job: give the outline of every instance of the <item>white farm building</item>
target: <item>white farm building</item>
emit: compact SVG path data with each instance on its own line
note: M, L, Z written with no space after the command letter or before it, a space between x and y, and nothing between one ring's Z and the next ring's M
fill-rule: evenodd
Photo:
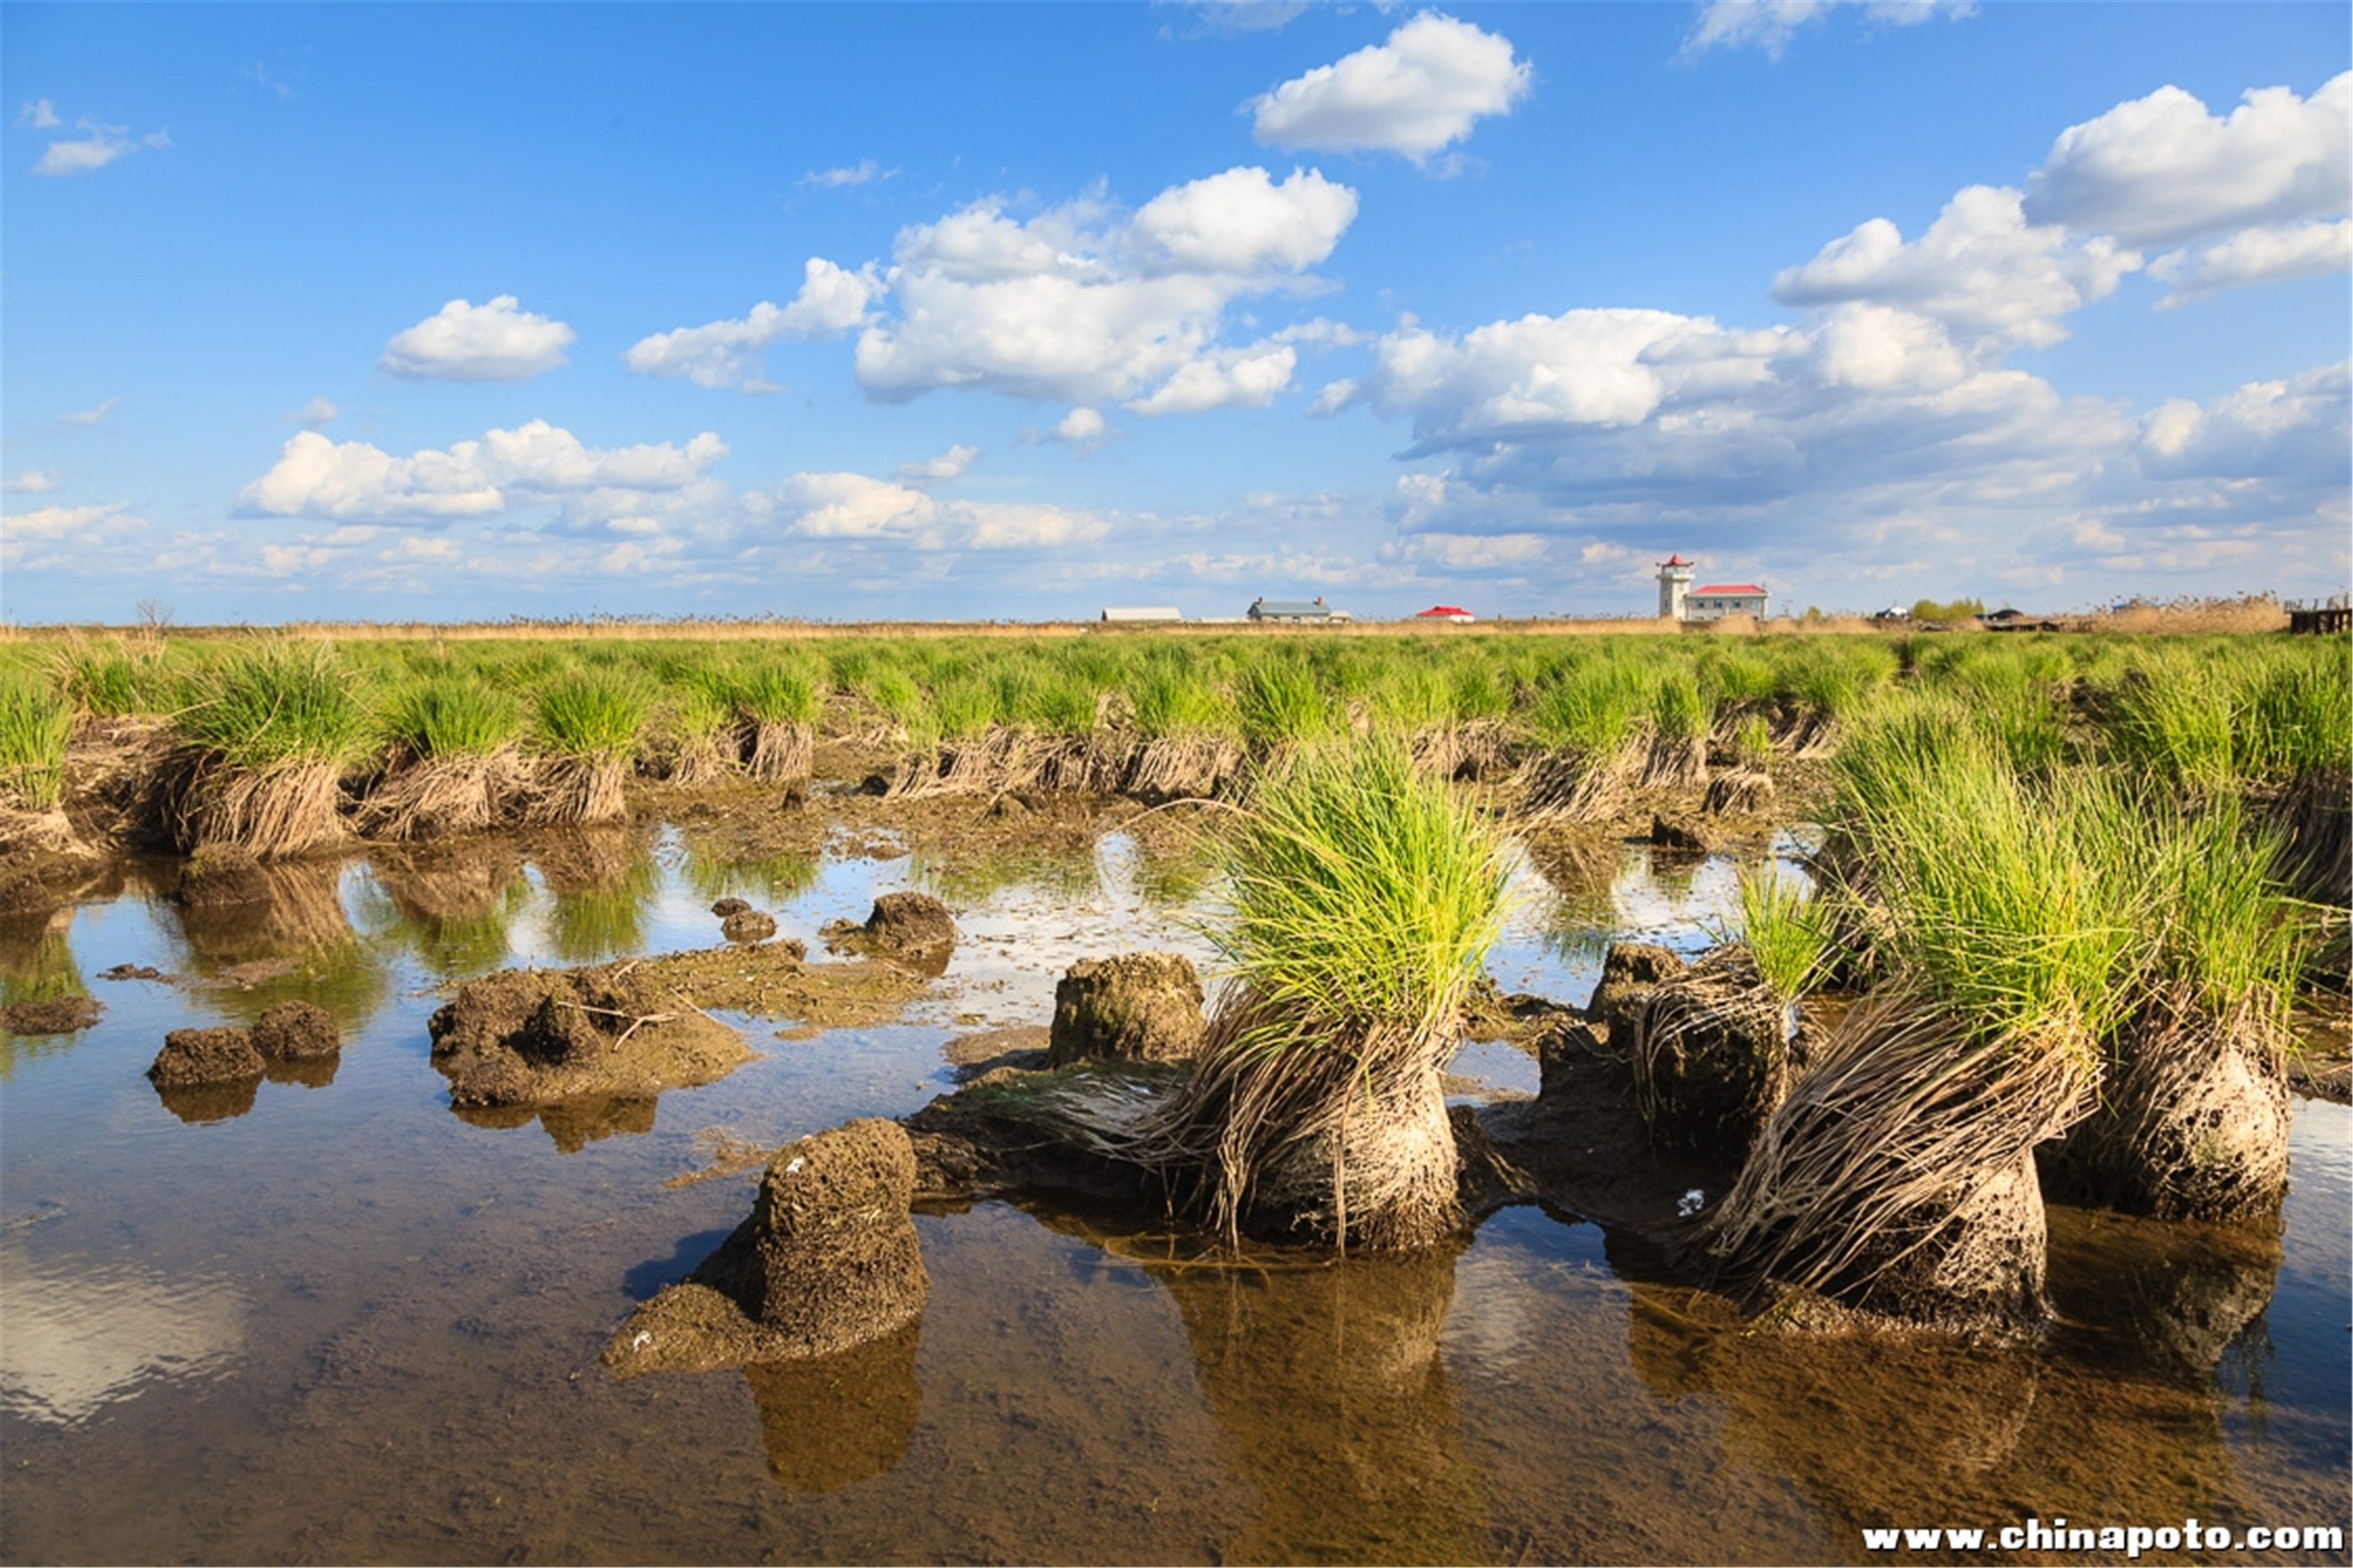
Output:
M1681 622L1709 622L1735 615L1745 615L1762 619L1767 615L1767 591L1760 584L1737 583L1694 585L1694 563L1673 553L1668 562L1659 563L1659 616Z

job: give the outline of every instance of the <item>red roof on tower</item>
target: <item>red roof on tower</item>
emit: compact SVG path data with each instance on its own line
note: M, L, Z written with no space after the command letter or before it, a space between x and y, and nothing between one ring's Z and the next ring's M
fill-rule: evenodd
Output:
M1683 566L1687 567L1696 563L1687 561L1680 557L1679 553L1672 554L1669 562L1658 563L1664 567Z

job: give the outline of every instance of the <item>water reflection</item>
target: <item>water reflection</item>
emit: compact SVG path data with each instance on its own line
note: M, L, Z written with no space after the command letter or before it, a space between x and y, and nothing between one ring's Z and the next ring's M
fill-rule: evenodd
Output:
M244 1346L246 1302L235 1289L217 1280L175 1280L132 1265L93 1266L76 1258L37 1258L20 1244L0 1244L0 1312L7 1325L0 1342L0 1409L37 1423L79 1426L101 1409L158 1381L185 1382L218 1373Z
M2284 1256L2278 1233L2267 1226L2227 1226L2164 1222L2052 1205L2049 1219L2052 1298L2086 1357L2170 1378L2187 1388L2210 1388L2227 1351L2259 1321L2274 1295ZM2252 1394L2260 1399L2260 1372Z
M346 1031L360 1026L385 1004L391 982L380 957L361 941L344 909L342 888L344 868L339 861L313 860L266 865L256 869L258 896L236 903L174 904L190 973L214 983L195 993L208 1007L248 1025L271 1003L290 997L309 1000L325 1007Z
M1062 849L1040 848L990 852L969 858L941 858L918 852L911 857L907 874L910 885L956 907L982 903L1011 888L1071 903L1086 903L1100 898L1103 889L1098 871L1095 847L1090 843Z
M0 919L0 1006L60 1002L90 995L72 950L69 933L76 910L67 907L42 913ZM0 1027L0 1082L8 1080L19 1062L68 1050L78 1037L72 1032L17 1034Z
M709 903L724 897L744 897L755 902L785 903L818 885L823 862L816 857L793 853L753 854L730 847L718 835L689 826L680 828L680 840L685 851L680 871L683 880L698 898Z
M1725 1448L1766 1474L1788 1475L1816 1505L1838 1539L1861 1529L1935 1513L1999 1522L2014 1516L2229 1521L2250 1510L2223 1437L2215 1363L2259 1319L2280 1259L2276 1247L2250 1237L2053 1210L2052 1281L2063 1313L2087 1312L2045 1343L2002 1347L1900 1333L1787 1333L1743 1322L1715 1298L1662 1280L1641 1248L1611 1246L1611 1264L1630 1285L1626 1339L1630 1363L1646 1386L1666 1402L1704 1396L1725 1410Z
M641 951L663 878L646 833L634 827L586 828L548 836L533 843L533 861L553 900L548 917L548 940L554 955L567 964L589 963Z
M470 1126L501 1130L520 1128L536 1119L562 1154L575 1154L591 1143L619 1134L648 1134L656 1128L658 1096L584 1095L544 1105L451 1106L454 1115Z
M743 1372L760 1415L764 1447L772 1478L788 1491L822 1494L890 1472L903 1459L921 1411L922 1392L915 1374L920 1318L885 1337L830 1357L745 1365Z
M512 952L510 931L514 919L533 896L520 853L504 842L379 850L371 857L374 883L366 921L413 952L428 971L443 978L477 973L500 966Z
M1198 1242L1147 1239L1095 1228L1084 1218L1045 1211L1038 1218L1141 1268L1174 1299L1189 1344L1198 1384L1217 1424L1220 1456L1259 1495L1249 1521L1219 1547L1224 1561L1464 1562L1488 1555L1482 1478L1465 1454L1458 1401L1440 1349L1453 1299L1458 1246L1335 1258L1274 1251L1240 1263L1201 1257Z

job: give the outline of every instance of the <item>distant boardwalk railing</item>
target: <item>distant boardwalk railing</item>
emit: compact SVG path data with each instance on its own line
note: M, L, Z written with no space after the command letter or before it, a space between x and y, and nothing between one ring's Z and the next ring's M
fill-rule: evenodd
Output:
M2290 617L2291 634L2333 634L2343 633L2353 627L2353 605L2348 605L2348 595L2340 594L2327 601L2306 605L2291 603L2287 607Z

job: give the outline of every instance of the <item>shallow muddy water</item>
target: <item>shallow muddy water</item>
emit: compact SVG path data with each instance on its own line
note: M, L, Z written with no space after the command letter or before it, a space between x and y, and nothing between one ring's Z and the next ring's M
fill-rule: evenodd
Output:
M1662 1273L1639 1240L1534 1205L1493 1215L1466 1246L1408 1258L1218 1268L1130 1216L994 1203L916 1218L933 1289L917 1329L823 1364L612 1381L595 1358L631 1305L689 1271L746 1212L749 1176L685 1184L726 1140L769 1146L860 1114L904 1114L955 1083L941 1047L962 1032L1048 1020L1055 978L1075 959L1149 946L1209 954L1186 921L1203 879L1113 834L1087 857L942 873L910 856L723 865L669 829L580 837L457 859L360 859L284 869L268 914L206 921L162 898L169 868L126 866L119 890L47 921L0 928L0 986L10 999L88 988L107 1012L79 1036L0 1037L0 1557L12 1561L884 1561L1778 1562L1865 1559L1859 1530L1885 1524L2344 1524L2353 1125L2343 1107L2299 1101L2287 1221L2277 1237L2052 1211L2053 1292L2068 1323L2031 1352L1750 1334ZM762 1058L708 1087L518 1118L453 1115L424 1027L442 981L513 963L574 963L713 942L712 898L747 896L800 939L905 885L947 898L965 933L945 975L897 1025L818 1032L738 1019ZM1704 946L1734 902L1730 863L1664 860L1631 844L1536 875L1492 965L1501 984L1582 1003L1612 935ZM344 1026L338 1066L212 1101L164 1101L141 1075L168 1028L242 1021L288 994L323 1002ZM1534 1093L1535 1064L1508 1045L1472 1044L1454 1065L1462 1098ZM123 963L181 978L103 980Z

